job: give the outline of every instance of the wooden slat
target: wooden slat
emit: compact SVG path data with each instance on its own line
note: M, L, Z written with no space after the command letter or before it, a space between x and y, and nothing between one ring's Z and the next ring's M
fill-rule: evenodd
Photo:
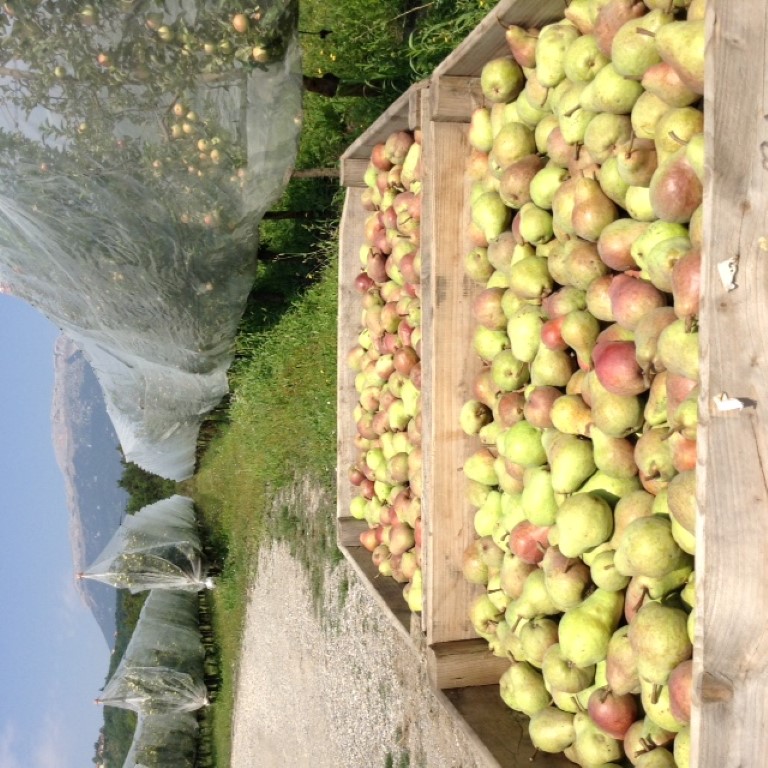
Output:
M351 157L343 158L340 162L340 185L349 188L354 187L361 188L365 188L364 175L370 162L368 157L363 158Z
M443 121L468 122L472 112L485 103L478 77L463 77L444 75L434 77L430 90L431 108L432 120Z
M465 230L464 202L466 198L464 166L468 148L464 124L431 121L425 133L425 188L422 248L427 248L426 269L422 276L423 364L424 387L422 402L425 444L432 448L424 452L424 512L427 557L425 602L427 641L429 645L475 637L468 615L468 605L481 588L466 582L461 571L462 552L474 538L471 512L465 500L465 480L462 468L465 457L471 453L470 446L459 426L459 412L464 401L469 398L471 381L481 364L471 350L470 301L476 288L464 274Z
M370 552L361 546L339 546L340 549L351 566L373 599L380 607L384 616L390 619L392 625L404 639L409 647L416 652L418 646L411 634L411 613L403 597L403 585L396 582L392 578L381 576L373 565Z
M359 190L352 188L347 191L341 220L340 235L337 338L337 517L347 517L352 496L352 487L348 479L348 469L357 457L357 451L353 443L356 428L353 417L353 411L358 398L354 385L355 374L347 365L347 353L354 345L360 332L361 303L353 287L353 279L360 270L359 249L364 239L363 226L367 213L362 207Z
M697 530L698 609L694 660L695 702L692 725L694 767L765 765L768 740L764 725L768 715L768 588L768 413L768 228L768 5L757 1L735 4L722 0L711 0L708 8L705 110L707 177L705 188L705 232L700 339L702 375L697 476L700 513ZM735 290L726 291L718 275L718 262L738 258ZM722 392L745 401L745 410L717 413L712 398Z
M460 687L497 685L501 676L510 666L509 660L494 656L490 650L487 641L481 638L437 644L427 649L427 666L431 683L440 690Z
M368 529L368 525L364 520L360 520L350 517L343 517L339 516L337 519L337 540L339 545L346 546L360 546L360 541L359 537L361 533Z
M528 718L506 707L500 697L498 685L441 690L436 692L439 701L447 713L453 718L457 728L463 732L474 746L478 764L486 768L572 768L574 764L567 760L562 754L554 755L535 751L528 736Z
M434 74L438 76L446 75L477 77L487 61L498 56L509 55L509 50L504 37L504 27L499 22L506 24L515 24L527 27L539 27L563 18L563 14L566 4L563 0L502 0L467 37L436 69Z

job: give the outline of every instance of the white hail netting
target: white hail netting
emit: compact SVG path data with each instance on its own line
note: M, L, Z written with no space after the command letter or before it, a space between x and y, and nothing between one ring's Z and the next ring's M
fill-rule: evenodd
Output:
M135 514L126 518L97 558L80 576L106 583L117 588L125 588L135 593L152 589L186 590L196 592L211 585L205 574L205 568L192 499L178 495L144 507Z
M164 714L140 715L129 752L123 764L123 768L194 768L197 745L198 725L196 716L190 712Z
M144 715L194 711L208 704L203 668L204 654L198 625L197 598L195 594L164 590L152 590L147 598L133 634L120 663L97 700L100 704L133 710Z
M258 222L284 186L295 158L301 111L301 75L296 30L297 0L261 0L245 34L236 34L230 22L233 13L256 8L239 0L105 3L47 1L16 6L13 16L0 12L0 263L0 291L26 299L65 331L87 355L103 388L109 412L127 459L155 473L178 481L193 472L197 432L202 418L227 392L226 371L232 358L234 336L254 277Z

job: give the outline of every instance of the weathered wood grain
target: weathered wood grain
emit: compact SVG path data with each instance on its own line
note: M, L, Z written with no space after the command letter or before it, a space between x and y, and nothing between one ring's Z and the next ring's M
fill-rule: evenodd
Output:
M497 685L501 676L509 667L509 661L493 655L486 640L479 638L443 643L427 647L427 664L430 680L435 687L440 690L463 687L493 685Z
M768 6L762 2L731 3L724 0L710 0L707 16L707 52L705 98L706 165L702 301L700 317L701 380L699 450L697 471L699 510L697 525L697 622L694 660L695 704L692 721L693 767L765 765L768 742L764 726L768 713L768 448L768 88ZM718 275L718 263L737 258L736 289L727 292ZM721 392L743 400L746 407L741 411L717 412L712 399Z

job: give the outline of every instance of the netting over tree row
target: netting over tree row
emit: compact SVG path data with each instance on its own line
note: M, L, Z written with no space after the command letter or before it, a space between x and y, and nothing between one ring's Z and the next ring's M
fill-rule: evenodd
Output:
M199 727L196 716L190 712L140 715L130 750L123 764L123 768L194 768Z
M133 594L151 589L175 589L195 592L213 585L211 580L205 576L205 564L192 499L179 495L174 496L144 507L135 514L127 517L115 533L97 559L79 577L101 581L115 587L129 589Z
M144 715L195 711L209 704L204 677L204 652L198 624L198 607L196 593L152 589L141 611L136 627L122 659L97 701L104 705L130 709Z
M154 473L180 481L194 470L196 439L202 418L225 394L234 338L255 274L259 220L283 189L294 164L301 119L301 73L296 28L297 0L260 0L258 7L238 0L180 0L93 4L80 0L15 3L13 12L0 14L0 290L28 301L64 330L89 359L104 391L107 408L127 459ZM234 27L233 17L242 15L243 23Z

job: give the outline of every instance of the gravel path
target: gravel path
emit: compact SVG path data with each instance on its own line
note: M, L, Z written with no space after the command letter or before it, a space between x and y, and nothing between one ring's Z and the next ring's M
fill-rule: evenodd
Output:
M257 578L250 596L236 696L232 758L232 768L259 766L265 768L385 768L476 768L477 764L463 734L457 731L431 691L416 653L379 613L369 595L345 562L327 571L321 621L313 605L308 575L283 544L275 543L260 552Z

